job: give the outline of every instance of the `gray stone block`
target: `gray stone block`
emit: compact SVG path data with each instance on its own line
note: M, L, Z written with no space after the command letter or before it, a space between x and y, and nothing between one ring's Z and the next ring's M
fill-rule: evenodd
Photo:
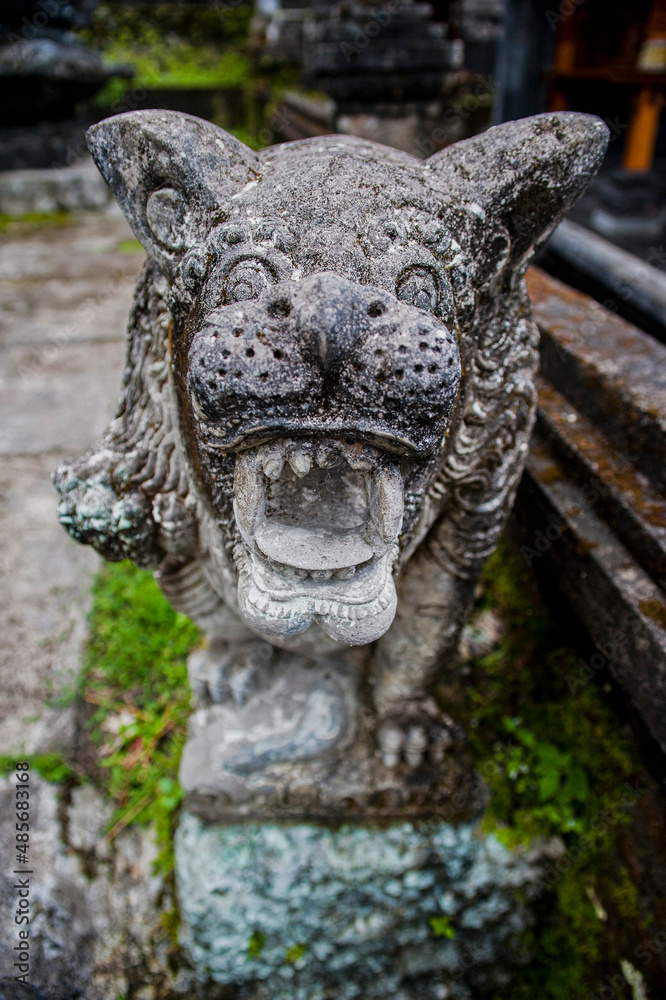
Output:
M105 208L111 198L109 190L91 160L87 159L73 166L48 169L31 169L0 172L0 212L12 215L20 215L28 213L51 213L59 211L79 211Z
M360 996L371 1000L394 996L414 998L472 998L476 984L501 984L511 964L522 956L518 938L531 922L527 902L537 889L541 859L538 849L530 855L508 852L494 837L483 837L474 824L404 823L387 827L254 824L212 826L185 812L176 835L177 881L182 924L181 940L201 975L206 971L216 983L244 987L246 997L270 996L272 1000L348 1000ZM429 919L446 914L450 920L450 933L437 936Z

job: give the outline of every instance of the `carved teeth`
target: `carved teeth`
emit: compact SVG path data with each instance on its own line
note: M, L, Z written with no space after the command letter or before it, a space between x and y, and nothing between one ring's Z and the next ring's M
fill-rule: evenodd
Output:
M302 445L297 445L292 447L288 460L291 467L295 475L301 478L309 472L312 466L312 458L311 451Z
M323 468L331 468L338 464L339 460L339 452L332 444L324 443L317 446L315 453L315 458L318 465Z
M376 454L366 447L358 443L353 444L343 443L341 449L343 456L352 469L356 471L369 471L375 467L377 463Z
M264 466L264 472L267 477L274 481L280 478L284 465L284 460L280 460L279 458L274 458L268 460Z
M279 569L286 577L297 579L305 579L308 575L308 571L300 568L287 565L278 567Z
M234 485L235 507L241 517L248 532L252 532L265 507L265 492L263 486L261 474L255 456L252 452L246 452L237 458L234 471Z
M384 765L388 768L393 768L399 764L401 751L404 743L404 735L400 727L396 724L389 721L383 724L378 735L378 741Z
M331 468L346 462L354 471L369 472L377 468L380 456L374 449L358 442L354 443L333 439L317 443L287 439L279 439L258 447L255 452L258 465L269 479L276 481L282 474L286 460L298 478L302 478L310 471L314 463L323 468Z
M285 445L277 441L261 447L257 451L257 459L265 475L270 479L274 481L280 478L285 462Z
M335 571L335 578L342 580L346 580L350 579L355 575L356 571L356 566L352 566L350 567L346 567Z
M370 507L371 513L383 541L388 543L398 537L402 524L404 507L404 497L402 476L396 466L387 466L380 470L370 479L369 490Z
M310 575L313 579L318 580L329 580L333 574L333 570L311 570Z
M408 765L413 768L419 766L421 763L428 745L428 739L425 729L422 725L416 724L410 728L407 734L405 742L405 756Z

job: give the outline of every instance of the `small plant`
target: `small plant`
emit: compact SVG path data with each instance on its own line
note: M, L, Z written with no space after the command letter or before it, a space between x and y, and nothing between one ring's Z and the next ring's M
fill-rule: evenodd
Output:
M454 939L456 935L450 919L446 914L430 917L428 923L432 930L435 937L439 938L443 937L450 940Z
M304 958L307 951L306 945L302 943L297 943L289 948L285 957L285 962L290 965L295 965Z
M40 755L32 755L0 756L0 775L6 775L14 772L17 761L28 761L30 768L47 781L58 783L69 781L81 782L81 778L64 760L60 754L54 752Z
M263 950L266 940L265 936L260 930L255 930L250 938L248 943L247 954L248 958L252 960L258 960Z

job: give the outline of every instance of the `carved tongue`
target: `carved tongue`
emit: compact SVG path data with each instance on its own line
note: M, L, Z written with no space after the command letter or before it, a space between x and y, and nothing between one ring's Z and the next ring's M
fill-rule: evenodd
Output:
M317 530L292 526L286 528L280 524L269 520L261 523L256 530L254 539L260 551L270 559L294 567L311 571L335 569L350 567L365 562L373 557L374 551L357 532L347 535L321 529Z

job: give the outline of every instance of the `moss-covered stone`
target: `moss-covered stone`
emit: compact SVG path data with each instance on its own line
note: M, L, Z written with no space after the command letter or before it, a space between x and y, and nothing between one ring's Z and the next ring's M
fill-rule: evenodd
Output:
M563 839L564 853L547 869L537 910L537 922L524 941L533 958L501 993L501 1000L587 998L606 976L620 974L627 939L608 932L620 913L622 922L643 934L644 920L638 905L638 891L627 865L617 852L618 833L631 822L642 799L650 789L629 729L618 720L597 682L570 684L580 671L580 659L562 625L548 615L524 567L507 543L503 543L488 563L475 614L468 629L472 651L477 627L490 612L502 623L504 633L491 651L468 656L466 696L462 711L480 772L492 793L483 825L509 846L555 835Z

